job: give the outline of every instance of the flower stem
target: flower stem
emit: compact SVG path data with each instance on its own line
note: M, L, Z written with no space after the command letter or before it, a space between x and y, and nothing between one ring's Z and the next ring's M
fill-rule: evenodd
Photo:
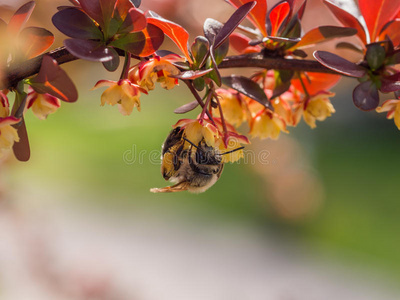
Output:
M125 51L125 56L123 69L121 73L120 79L127 79L128 77L129 70L131 61L131 57L130 53L126 52Z

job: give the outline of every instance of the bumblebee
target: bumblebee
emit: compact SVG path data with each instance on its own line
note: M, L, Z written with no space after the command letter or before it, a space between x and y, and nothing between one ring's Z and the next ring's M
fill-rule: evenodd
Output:
M185 137L181 127L177 127L169 134L162 146L162 161L161 172L165 180L175 183L174 185L162 188L154 188L149 191L155 193L188 191L194 193L200 193L205 191L213 185L220 177L223 170L222 155L227 154L242 149L243 147L238 148L228 152L222 153L216 148L208 146L203 139L197 146Z

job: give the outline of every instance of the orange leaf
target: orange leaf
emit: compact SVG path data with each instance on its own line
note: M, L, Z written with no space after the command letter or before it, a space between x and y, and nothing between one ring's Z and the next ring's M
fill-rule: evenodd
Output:
M19 37L20 49L26 59L30 59L39 55L46 51L54 42L54 37L52 33L47 30L43 28L33 27L28 27L23 29Z
M323 0L324 3L331 11L338 20L341 23L345 26L354 28L358 31L357 35L361 41L363 45L366 45L367 43L366 35L365 31L363 27L356 17L347 12L335 5L329 2L330 1Z
M175 23L160 17L155 18L147 18L147 22L155 25L159 27L178 47L183 53L189 62L193 63L188 51L188 43L189 35L187 31L181 26Z
M266 25L265 27L267 12L267 4L266 0L253 0L257 3L256 5L248 15L249 20L252 22L255 27L259 29L263 36L267 36ZM237 8L248 2L252 2L252 0L226 0L230 3Z
M275 36L277 33L284 20L286 19L290 12L290 6L287 2L283 2L278 5L270 12L269 17L271 24L271 36Z
M372 1L368 0L359 0L359 6L368 28L370 37L370 42L375 42L376 38L380 31L383 26L388 22L394 19L398 13L400 9L400 0L376 0Z
M341 76L339 75L320 73L306 72L306 76L304 73L301 73L301 78L305 86L307 91L310 95L314 95L321 91L328 90L331 88L340 80ZM304 93L304 90L300 81L300 79L292 79L291 84L297 89Z
M8 25L8 30L10 30L10 32L15 33L19 32L20 30L28 20L31 15L33 10L35 6L35 2L34 1L30 1L19 8L12 17Z

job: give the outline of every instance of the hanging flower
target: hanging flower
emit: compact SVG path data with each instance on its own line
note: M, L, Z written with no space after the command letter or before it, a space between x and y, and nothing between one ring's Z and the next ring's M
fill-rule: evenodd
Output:
M217 89L216 94L218 95L220 104L222 109L225 120L230 123L238 127L246 120L246 116L245 107L246 103L244 101L238 93L231 90L221 89ZM220 117L220 112L218 108L213 110L213 114L217 117Z
M120 111L122 115L130 115L132 112L134 107L137 107L138 111L140 111L140 93L142 92L147 94L147 91L146 91L137 85L132 83L129 79L122 79L116 82L108 80L101 80L97 82L94 88L95 89L100 87L109 86L103 93L101 96L101 106L104 106L106 103L113 106L117 104Z
M250 122L250 134L254 137L258 137L262 139L268 138L275 139L279 137L281 131L288 132L286 129L286 124L282 117L268 109L263 109L253 116L252 120Z
M377 113L387 112L387 119L394 119L395 124L400 131L400 100L388 100L383 103L381 107L376 108Z
M293 121L294 125L297 125L300 119L302 115L304 120L311 128L316 128L316 120L320 121L324 121L326 118L331 116L335 111L334 107L331 103L329 97L336 95L331 92L323 91L305 100L304 103L299 103L296 109L294 114Z
M178 68L172 64L175 62L180 62L185 60L178 55L174 54L169 54L162 57L156 56L147 61L143 61L138 64L130 69L128 78L133 82L137 84L143 88L148 91L155 89L155 82L159 82L163 88L168 90L173 88L174 86L178 84L178 79L169 76L172 75L178 75L180 72Z
M8 116L10 117L3 117L5 118L0 117L0 156L2 156L4 152L9 150L10 149L11 149L14 144L14 142L18 142L19 140L17 130L11 126L20 122L20 119L18 119L12 116Z
M43 120L47 118L49 114L56 112L61 105L61 100L49 94L40 94L35 91L31 88L31 92L29 92L27 100L27 109L31 108L33 113L38 119Z
M239 134L231 124L225 122L226 130L227 130L224 134L224 129L220 118L214 118L215 124L216 122L217 127L221 133L219 137L216 142L216 146L220 151L223 163L239 161L238 160L243 157L243 149L242 144L250 144L250 142L246 136Z
M220 135L218 129L209 120L205 119L201 120L195 119L181 119L172 127L181 127L184 131L184 137L197 146L202 140L209 146L214 147L216 141Z

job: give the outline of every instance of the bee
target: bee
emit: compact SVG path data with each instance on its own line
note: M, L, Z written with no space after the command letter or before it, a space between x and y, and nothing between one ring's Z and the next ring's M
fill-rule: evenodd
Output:
M167 180L176 184L162 188L154 188L149 191L155 193L188 191L194 193L201 193L213 186L220 177L223 170L223 165L221 156L245 148L240 147L231 151L222 153L216 148L209 146L202 139L197 146L186 138L180 126L171 131L162 146L162 161L161 172L165 180Z

